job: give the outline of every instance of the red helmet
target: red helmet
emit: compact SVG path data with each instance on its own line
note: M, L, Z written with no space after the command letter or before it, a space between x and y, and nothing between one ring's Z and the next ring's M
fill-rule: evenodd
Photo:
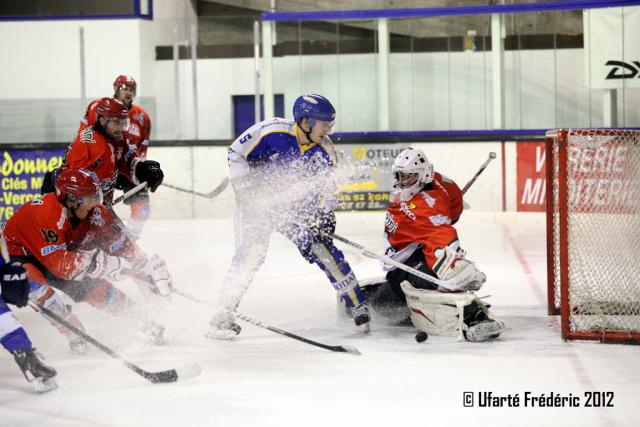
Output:
M102 193L99 180L96 174L85 169L67 169L60 172L55 182L56 195L59 201L63 203L68 200L75 201L82 205L87 204L93 206L102 203Z
M135 92L137 88L137 84L135 80L133 77L125 75L119 75L116 79L113 84L114 91L116 92L120 89L124 87L128 88L134 91Z
M96 111L98 115L108 118L121 119L128 119L128 111L124 104L120 101L114 98L106 97L99 100L96 106Z

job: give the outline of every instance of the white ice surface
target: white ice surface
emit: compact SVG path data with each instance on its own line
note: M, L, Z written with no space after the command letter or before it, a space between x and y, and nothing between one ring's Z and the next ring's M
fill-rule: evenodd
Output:
M479 295L489 294L494 313L512 329L496 342L478 343L457 342L454 338L432 336L422 344L414 342L414 328L392 327L374 319L371 333L366 337L355 330L351 321L337 313L335 293L320 270L302 260L294 246L274 233L268 258L239 308L243 314L322 343L353 345L361 351L361 356L329 352L247 324L234 342L211 341L204 336L211 310L175 295L170 300L148 306L167 328L168 345L155 347L139 343L137 332L120 319L114 319L84 304L74 305L88 332L145 370L165 370L195 362L202 366L203 374L183 382L153 385L94 348L87 356L73 356L61 335L31 309L15 310L37 347L46 357L46 362L58 370L59 389L41 396L34 393L7 352L0 353L0 426L397 426L636 426L640 415L640 347L561 341L558 318L546 316L546 280L544 215L540 214L493 214L468 211L458 226L463 247L489 278ZM174 275L175 286L210 301L214 299L234 250L231 219L203 221L160 221L148 224L140 244L147 250L165 257ZM523 397L526 392L579 396L583 405L586 391L614 391L613 408L524 408ZM380 249L383 213L339 213L337 233L373 249ZM509 408L463 408L464 391L519 395L521 407ZM379 275L378 262L363 257L353 249L344 250L359 279ZM139 302L142 298L138 288L127 282L120 287Z

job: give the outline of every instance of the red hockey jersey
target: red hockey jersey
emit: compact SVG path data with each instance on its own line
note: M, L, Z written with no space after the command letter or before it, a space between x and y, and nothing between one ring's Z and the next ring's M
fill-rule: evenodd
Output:
M98 176L106 200L110 200L113 196L113 189L118 173L125 175L133 182L133 164L140 157L135 153L130 151L123 139L111 139L91 126L80 128L74 140L68 148L63 163L63 168L83 168L93 172Z
M130 122L130 128L122 134L129 146L130 150L135 152L140 158L146 158L147 151L151 132L151 122L150 117L146 111L136 103L128 111L128 115ZM100 99L96 99L89 104L80 125L80 129L94 124L97 117L96 108L97 104Z
M139 249L120 227L115 214L103 205L98 205L92 209L86 219L73 227L62 204L58 201L55 193L47 193L41 197L28 202L19 208L6 224L4 234L9 254L13 256L32 256L56 277L63 279L72 279L85 268L90 260L90 255L78 251L98 248L112 255L132 259L138 256Z
M437 172L436 171L432 183L407 202L393 203L388 206L385 221L385 229L389 243L396 251L400 251L412 243L420 244L429 268L433 270L439 258L440 250L450 245L457 250L458 238L457 232L452 224L458 220L463 210L462 197L462 192L455 182Z

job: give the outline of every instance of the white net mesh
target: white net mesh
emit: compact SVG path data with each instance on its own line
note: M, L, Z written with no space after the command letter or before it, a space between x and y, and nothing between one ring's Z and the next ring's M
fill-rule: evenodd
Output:
M570 130L565 134L561 132L554 139L551 155L553 159L553 182L549 183L553 196L553 225L555 305L560 308L561 268L567 268L569 328L571 333L604 333L609 332L640 333L640 132L628 130ZM566 238L561 234L560 217L564 185L560 180L560 168L566 170L567 227ZM560 164L560 154L566 134L566 165ZM566 260L560 256L560 249L566 245L567 251Z

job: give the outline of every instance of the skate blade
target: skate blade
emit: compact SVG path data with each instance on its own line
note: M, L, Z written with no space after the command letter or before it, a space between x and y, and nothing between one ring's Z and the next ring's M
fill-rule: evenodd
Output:
M368 334L370 331L370 322L367 322L367 323L360 325L357 326L358 329L362 332L366 334Z
M234 331L229 329L224 330L220 330L219 329L215 330L211 330L206 333L205 336L206 337L210 339L225 340L227 341L232 340L239 334Z
M58 388L57 382L56 382L55 378L51 378L47 380L43 380L42 378L36 378L31 383L37 393L45 393L54 390Z

